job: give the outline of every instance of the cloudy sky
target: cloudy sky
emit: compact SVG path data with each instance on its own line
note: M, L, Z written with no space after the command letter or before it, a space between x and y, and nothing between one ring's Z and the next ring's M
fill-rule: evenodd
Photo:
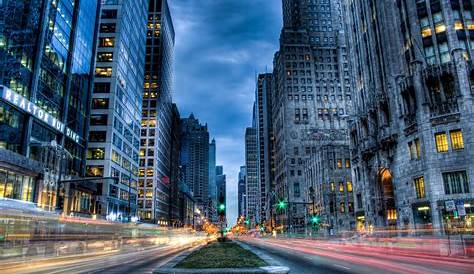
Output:
M217 165L224 165L224 171L227 175L227 191L228 219L233 224L237 216L237 179L240 165L244 165L244 129L251 124L251 115L255 89L255 75L259 72L271 71L273 55L278 47L278 39L281 27L281 0L169 0L176 33L175 58L175 88L174 99L180 109L181 115L187 117L192 111L202 123L207 123L212 137L217 141Z

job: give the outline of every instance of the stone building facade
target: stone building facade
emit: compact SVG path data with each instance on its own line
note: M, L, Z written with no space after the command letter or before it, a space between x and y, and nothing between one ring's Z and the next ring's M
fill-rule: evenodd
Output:
M346 12L353 77L355 114L350 126L356 214L359 230L396 228L400 230L416 228L418 232L444 233L453 227L463 228L472 227L472 218L474 162L474 124L473 87L474 83L472 59L474 40L472 1L447 0L391 1L362 0L358 1L347 1Z

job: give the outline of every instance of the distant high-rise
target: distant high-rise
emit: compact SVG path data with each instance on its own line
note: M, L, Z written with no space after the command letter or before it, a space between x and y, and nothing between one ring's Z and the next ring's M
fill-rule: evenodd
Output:
M177 105L173 103L172 107L171 130L171 145L170 152L171 150L170 161L170 180L169 203L169 213L170 225L176 227L176 226L180 227L184 224L180 215L181 210L180 206L181 186L182 181L181 174L180 160L181 148L181 141L180 137L181 132L180 127L180 114Z
M272 108L273 76L271 73L259 74L256 85L255 104L256 107L255 112L256 116L255 120L257 132L258 151L258 163L259 167L258 178L260 186L260 211L261 221L265 221L270 219L270 212L272 199L271 190L274 189L273 181L274 165L274 148L273 139Z
M260 197L260 187L258 179L258 149L256 127L250 127L246 129L245 136L245 150L246 172L246 183L245 181L246 189L246 211L245 216L254 224L260 221L259 213Z
M225 202L226 200L226 176L223 172L223 166L217 166L216 169L216 183L217 195L218 199L221 197L223 197Z
M99 185L101 197L98 198L101 210L98 214L113 220L136 216L137 212L137 186L139 171L139 157L144 67L145 67L147 12L149 0L138 0L136 1L103 1L101 12L98 43L98 50L96 58L95 79L90 120L89 147L87 153L87 163L86 172L89 177L112 177L118 180L115 184L108 180Z
M209 211L210 209L210 214L209 218L214 222L217 222L217 208L216 210L218 195L217 196L216 174L216 143L214 139L213 139L209 145L209 190L210 206Z
M148 12L148 24L144 78L144 85L141 130L139 179L138 189L139 193L139 215L141 220L165 225L169 224L170 194L170 179L173 166L171 166L172 156L171 134L172 124L172 98L174 41L175 37L173 24L167 0L150 0Z
M241 165L238 180L238 217L243 216L246 214L246 167Z
M181 119L181 163L184 181L191 191L196 203L197 208L208 217L209 203L209 134L207 125L201 125L192 113L189 118Z
M83 177L84 173L87 143L88 117L90 109L97 29L97 23L100 1L94 0L72 1L74 0L52 1L2 0L0 4L0 197L36 202L45 209L55 209L57 205L63 207L65 211L83 212L94 214L97 209L92 196L96 186L85 185L78 188L73 185L64 185L63 189L58 182L64 180ZM71 197L80 197L84 203L71 204Z
M272 110L275 150L275 195L288 202L288 209L279 213L278 220L287 227L299 232L304 231L304 225L308 223L305 217L309 212L307 192L312 183L327 184L331 182L306 182L303 176L307 161L313 152L317 152L320 146L326 145L348 142L347 124L344 118L350 111L351 95L349 73L341 4L339 0L324 1L284 0L283 5L284 24L280 39L280 48L274 59L274 90L272 100ZM321 158L322 161L337 161L332 158Z

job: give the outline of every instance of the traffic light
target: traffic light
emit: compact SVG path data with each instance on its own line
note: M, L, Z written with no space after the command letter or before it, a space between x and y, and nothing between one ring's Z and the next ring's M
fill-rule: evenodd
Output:
M277 204L277 208L280 210L282 210L286 209L287 206L287 202L284 200L279 200Z
M315 215L313 216L312 216L310 220L313 228L317 230L319 230L320 222L320 217L319 215Z
M225 200L223 196L222 195L219 197L219 201L217 209L218 213L220 217L225 217L226 213L226 209Z

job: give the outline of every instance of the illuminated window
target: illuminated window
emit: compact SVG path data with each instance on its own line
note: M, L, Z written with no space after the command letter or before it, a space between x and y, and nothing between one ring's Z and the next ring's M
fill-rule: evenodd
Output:
M98 77L112 77L112 67L96 67L95 76Z
M344 184L345 183L341 182L339 184L339 192L343 193L344 191Z
M89 148L87 151L87 159L90 160L103 160L105 157L105 149L103 148Z
M102 166L87 166L86 169L87 176L94 177L103 177L104 173L104 167Z
M429 27L422 29L421 33L423 38L427 37L432 35L432 31L430 27Z
M340 212L343 213L345 212L345 204L346 203L342 202L340 204Z
M330 183L331 189L331 191L334 192L335 190L335 183L333 182Z
M348 192L352 192L353 190L353 186L351 181L348 181L347 184L347 188Z
M113 60L113 53L111 52L99 52L97 56L97 61L100 62L112 62Z
M437 150L439 153L446 152L449 150L447 137L446 133L437 133L436 135L435 133L435 138Z
M456 30L462 30L464 27L461 21L456 21L454 24L455 31Z
M116 163L120 164L121 160L121 156L120 155L117 151L113 150L112 153L112 161L116 162Z
M99 39L99 47L114 47L115 43L115 38L111 37L102 37L100 38Z
M425 188L424 177L420 177L415 179L414 178L414 183L416 194L416 195L418 199L425 198Z
M337 159L337 168L342 169L343 166L342 159Z
M387 210L387 220L397 220L397 214L395 209L391 209Z
M450 132L451 142L453 150L459 150L464 149L464 145L462 131L460 130L455 130Z
M351 168L351 164L350 159L346 159L345 161L346 165L345 163L346 168Z
M444 24L439 24L435 26L435 32L437 33L441 33L446 31L446 25Z
M416 155L419 160L421 157L421 143L419 139L415 139Z

